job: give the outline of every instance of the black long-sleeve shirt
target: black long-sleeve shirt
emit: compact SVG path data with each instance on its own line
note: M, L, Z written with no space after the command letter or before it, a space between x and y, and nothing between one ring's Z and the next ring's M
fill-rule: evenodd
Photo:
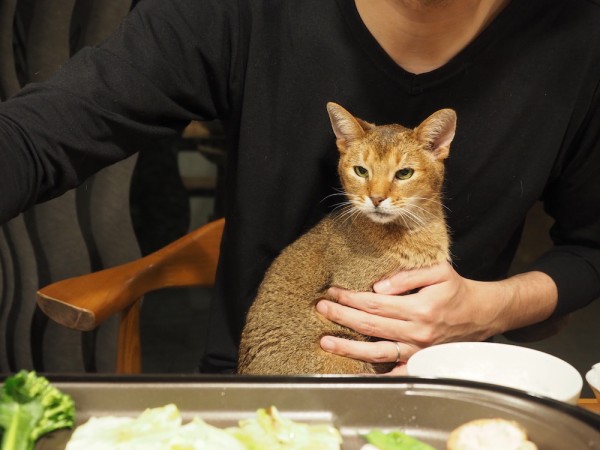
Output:
M228 129L227 222L221 257L216 299L211 318L205 370L229 370L235 366L237 344L246 312L266 269L278 252L330 210L332 204L322 200L337 186L336 164L337 153L324 104L333 100L367 121L415 126L437 109L449 107L458 111L458 128L448 162L444 196L452 238L453 263L460 275L477 280L495 280L505 277L517 245L526 212L540 198L556 221L551 233L555 246L531 266L550 275L559 287L558 316L586 305L600 294L600 5L592 0L513 0L475 40L442 68L419 75L408 73L393 62L363 25L352 0L146 0L140 3L114 36L98 48L83 50L48 82L28 87L12 100L0 105L0 215L4 221L28 206L73 187L95 171L160 138L178 133L189 120L221 119Z

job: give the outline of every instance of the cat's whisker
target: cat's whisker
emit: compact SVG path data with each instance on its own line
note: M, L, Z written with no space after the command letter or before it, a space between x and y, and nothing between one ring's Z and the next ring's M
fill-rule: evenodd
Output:
M355 214L359 212L356 206L356 204L360 202L361 198L360 196L353 194L346 194L347 200L339 203L334 207L333 212L335 210L337 218L346 220L351 217Z
M413 211L411 211L409 207L402 209L402 217L410 221L414 225L418 227L422 227L426 225L427 222L418 214ZM415 205L411 205L409 206L413 206Z
M409 204L406 209L412 208L418 211L418 214L421 214L426 215L433 219L437 218L437 215L425 208L419 205L415 204ZM413 213L417 214L414 210Z
M335 210L339 209L343 207L352 206L352 202L348 200L347 201L341 202L333 205L333 210Z
M357 219L362 214L359 210L355 209L353 209L351 213L346 216L345 221L346 222L351 220L351 224L353 225Z
M419 217L410 211L408 210L404 210L403 213L402 217L406 227L407 228L411 229L416 228L421 228L422 224Z
M354 224L358 218L362 214L361 211L357 210L355 210L355 214L349 217L353 217L351 225L355 225Z
M415 221L413 216L409 213L405 211L405 212L402 213L400 217L401 217L405 227L409 229L411 229L415 228Z
M344 204L340 204L336 209L336 214L332 217L336 221L341 221L345 222L348 220L358 212L351 202L345 202Z
M418 217L419 221L422 225L426 225L429 221L428 219L434 220L438 217L435 214L428 210L417 205L412 205L412 208L410 212L416 217Z
M437 200L424 197L410 197L404 205L403 205L405 209L411 209L413 214L419 214L424 223L427 217L435 221L438 217L436 213L423 206L423 203L433 203L437 205L444 206L441 202L437 201ZM421 204L417 203L417 201L421 201Z
M338 190L338 192L335 192L326 196L320 201L321 203L325 201L330 198L340 196L347 196L347 194L342 190Z
M339 218L337 218L340 223L344 224L351 220L356 215L356 211L354 210L349 210L344 214L337 217Z
M436 204L440 206L449 212L451 212L450 208L443 204L443 202L439 200L434 198L420 197L412 197L412 199Z
M344 223L346 223L351 220L351 224L352 226L357 219L357 218L361 216L363 213L361 210L354 206L347 212L347 213L344 217Z
M335 205L332 211L336 213L336 215L344 216L350 213L354 208L353 204L349 201L345 201Z
M410 228L410 226L406 219L404 212L405 211L401 211L398 217L402 222L405 228Z

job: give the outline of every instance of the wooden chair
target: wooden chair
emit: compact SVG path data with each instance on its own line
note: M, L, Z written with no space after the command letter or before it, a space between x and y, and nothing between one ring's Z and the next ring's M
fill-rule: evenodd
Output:
M127 331L132 325L125 325L136 317L138 306L131 306L122 325L117 313L107 320L100 305L80 314L80 320L87 320L70 329L50 320L37 305L35 300L38 289L60 280L76 277L134 261L187 232L189 219L180 214L180 203L188 207L187 195L182 187L179 202L174 202L173 191L161 186L163 203L168 202L171 210L165 213L159 200L158 207L140 203L140 193L147 197L148 161L163 158L168 152L163 148L152 148L103 170L86 181L84 185L48 202L35 206L7 223L0 225L0 373L28 369L51 373L72 372L129 372L139 370L139 350L131 351L133 356L118 356L117 335L121 335L121 342L137 342ZM9 99L26 83L45 80L72 55L82 47L99 43L111 34L137 0L0 0L0 102ZM55 302L49 300L44 304L63 321L67 307L57 308ZM177 215L177 219L157 227L154 219L164 219L166 214ZM164 159L161 159L161 177L165 177ZM168 173L178 176L176 167ZM138 295L140 287L130 286Z
M141 255L131 222L129 203L130 181L137 157L132 157L101 172L91 178L81 187L68 192L58 198L32 208L0 227L0 372L11 372L21 369L33 369L45 372L113 372L116 346L111 343L117 332L115 320L106 322L97 331L84 333L66 329L50 321L36 306L35 297L37 289L56 280L87 273L135 259ZM113 31L128 11L130 2L119 0L90 1L86 0L0 0L0 102L10 98L26 83L42 80L49 76L71 55L83 46L97 44Z
M141 373L140 338L140 306L143 295L160 288L190 286L213 287L218 262L220 245L225 219L219 219L203 226L161 249L138 260L93 273L56 282L38 291L38 304L44 313L59 324L75 330L86 331L94 329L114 314L120 314L120 323L118 335L117 373Z

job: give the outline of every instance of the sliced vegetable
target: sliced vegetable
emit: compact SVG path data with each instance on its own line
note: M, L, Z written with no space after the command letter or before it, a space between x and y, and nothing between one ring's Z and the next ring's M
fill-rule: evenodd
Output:
M169 404L162 407L148 409L136 418L108 416L102 417L93 417L87 422L77 428L67 446L65 450L201 450L245 450L245 446L227 432L212 426L197 418L182 426L182 419L179 409L173 404Z
M367 441L379 450L436 450L428 444L422 442L417 439L399 431L393 431L386 433L380 430L373 430L364 436Z
M311 425L293 421L282 416L274 406L266 409L258 409L255 418L240 421L239 427L228 429L231 433L247 446L248 450L339 450L343 439L338 430L332 426L326 425Z

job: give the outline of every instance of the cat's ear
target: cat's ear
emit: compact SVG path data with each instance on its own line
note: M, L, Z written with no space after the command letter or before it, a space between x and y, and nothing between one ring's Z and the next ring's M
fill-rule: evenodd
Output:
M421 123L416 129L417 138L422 142L426 144L436 159L442 160L448 157L450 144L455 136L456 125L457 117L455 111L451 109L443 109L434 113Z
M351 141L361 137L365 134L365 130L372 128L375 125L373 125L355 117L341 106L332 102L326 104L333 131L337 139L338 150L342 151L346 148L346 144Z

